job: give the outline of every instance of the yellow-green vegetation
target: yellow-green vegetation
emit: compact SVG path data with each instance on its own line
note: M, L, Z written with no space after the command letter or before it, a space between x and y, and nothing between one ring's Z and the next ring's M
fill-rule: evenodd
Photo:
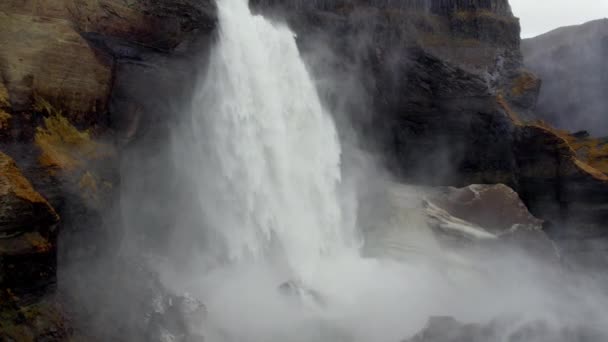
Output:
M531 122L526 122L522 121L517 113L511 107L503 95L499 93L496 99L498 104L502 108L513 123L517 126L533 126L544 130L554 135L562 142L559 142L572 151L572 157L575 165L580 169L599 179L608 181L608 143L596 138L582 138L576 137L566 130L557 129L542 120L538 120Z
M12 117L9 113L0 108L0 131L5 131L9 129L10 127L10 121Z
M43 253L47 253L52 250L52 246L49 241L41 236L40 234L36 233L27 233L23 235L25 236L24 237L27 241L36 251L36 252Z
M12 158L0 152L0 194L4 194L10 192L20 198L32 203L38 203L49 204L38 192L36 192L31 184L23 175Z
M8 90L6 88L3 83L0 83L0 108L6 108L10 106Z
M539 85L539 81L532 73L526 72L522 72L514 81L511 90L511 94L516 96L520 96L532 90L536 89Z
M502 93L499 93L496 98L496 100L498 104L505 112L509 118L516 126L520 126L524 125L523 121L521 120L519 116L511 107L506 99Z
M35 143L41 150L40 162L42 166L60 169L66 171L73 171L85 167L87 162L92 160L101 159L109 156L110 150L107 146L96 142L92 140L88 131L81 131L72 125L67 118L63 116L61 112L54 109L48 102L41 99L37 99L36 104L36 111L45 112L49 115L44 118L44 125L37 128L35 135Z
M587 163L583 162L578 159L574 159L577 166L591 175L595 178L598 179L605 181L608 181L608 175L606 175L606 173L601 171Z
M578 138L568 134L563 136L572 148L577 154L578 158L592 167L608 175L608 144L607 144L596 138Z
M9 96L8 92L5 86L0 81L0 132L8 130L10 128L10 124L11 116L5 109L10 107Z
M476 39L470 38L461 38L449 35L449 34L440 32L438 33L426 33L419 36L419 42L426 46L431 46L429 47L438 46L460 47L471 48L480 47L482 44L482 42Z
M594 175L595 176L608 180L608 143L596 138L587 137L583 138L576 137L566 130L557 129L551 126L547 123L541 120L538 120L530 124L532 125L546 129L563 139L576 155L577 166Z
M517 19L507 16L500 15L489 10L483 9L481 10L461 10L454 13L454 18L464 21L469 21L475 19L486 19L499 20L507 22L512 22Z

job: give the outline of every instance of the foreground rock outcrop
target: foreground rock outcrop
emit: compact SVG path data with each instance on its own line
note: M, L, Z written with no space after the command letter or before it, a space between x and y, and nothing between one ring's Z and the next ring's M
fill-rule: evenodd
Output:
M558 266L561 261L561 252L545 231L544 222L531 214L515 191L505 185L472 185L464 188L444 187L433 188L390 183L383 186L387 190L365 196L362 200L363 210L360 220L365 228L366 254L376 257L391 257L410 261L419 258L426 260L448 260L453 253L478 261L483 258L506 258L516 252L530 261L541 262L548 266Z

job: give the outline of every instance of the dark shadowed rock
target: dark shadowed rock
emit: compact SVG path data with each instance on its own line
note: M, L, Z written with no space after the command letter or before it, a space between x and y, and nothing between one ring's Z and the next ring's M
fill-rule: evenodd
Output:
M59 217L55 211L41 195L35 191L30 183L22 174L12 159L0 152L0 288L12 287L17 291L41 285L49 281L54 277L55 267L54 253L55 247L55 225L59 222Z
M278 291L283 295L295 299L300 302L306 304L313 304L321 306L325 306L326 302L323 296L318 292L313 289L309 289L298 283L294 281L288 281L282 284L278 287Z

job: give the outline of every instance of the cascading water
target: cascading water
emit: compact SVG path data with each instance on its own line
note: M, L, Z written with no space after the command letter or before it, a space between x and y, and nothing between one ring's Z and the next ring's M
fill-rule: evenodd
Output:
M229 259L233 261L267 258L272 253L281 253L297 277L309 277L323 256L339 253L354 243L354 230L346 225L338 194L341 177L340 163L341 151L335 126L330 116L324 110L314 84L301 58L292 32L285 26L273 24L260 16L252 16L246 0L219 0L218 5L219 27L219 40L211 58L209 73L197 93L192 105L190 127L196 137L190 146L205 172L203 176L193 175L197 191L206 198L212 197L213 202L201 201L201 210L210 228L215 230L225 246Z

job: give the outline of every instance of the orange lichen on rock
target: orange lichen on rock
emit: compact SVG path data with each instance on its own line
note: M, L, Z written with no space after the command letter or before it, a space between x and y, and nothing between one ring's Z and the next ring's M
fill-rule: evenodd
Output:
M10 121L12 117L11 115L2 109L0 107L0 131L5 131L9 129L10 127Z
M496 100L498 104L505 112L511 121L517 126L521 126L524 124L517 113L512 109L508 102L505 98L503 94L498 94L496 98Z
M41 236L40 234L36 233L27 233L23 235L25 239L33 249L37 252L42 253L46 253L50 251L51 251L52 247L51 243L46 239Z
M512 22L516 20L512 17L501 15L492 11L484 9L478 10L461 10L454 13L454 18L461 20L467 20L467 21L475 19L487 19L498 20L508 22Z
M5 110L10 107L9 96L8 92L4 84L0 82L0 131L6 131L10 126L11 115Z
M10 106L9 96L8 91L4 84L0 82L0 108L5 108Z
M48 202L37 192L36 192L31 184L23 175L12 158L0 152L0 196L12 193L17 197L32 203L39 203L48 205Z
M574 157L574 161L577 167L578 167L595 178L599 180L606 181L608 182L608 175L595 168L590 165L575 158Z
M511 94L516 96L520 96L526 93L539 87L539 81L532 73L528 72L522 72L518 77L514 79L513 84L511 88Z
M587 169L591 168L605 175L608 175L608 142L596 138L586 137L577 137L565 130L557 129L543 121L538 120L533 123L533 125L545 128L563 139L572 150L580 162L585 165Z

